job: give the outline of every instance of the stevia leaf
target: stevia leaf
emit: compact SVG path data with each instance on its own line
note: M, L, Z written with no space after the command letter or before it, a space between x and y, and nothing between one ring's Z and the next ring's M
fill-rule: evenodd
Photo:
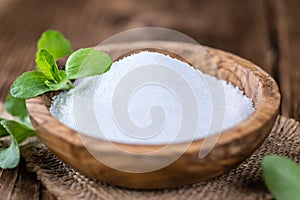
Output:
M15 139L12 138L11 143L11 145L7 148L0 150L0 168L5 169L9 169L14 168L19 164L20 160L20 152L18 144Z
M9 134L5 128L0 124L0 138L6 136L10 135ZM0 123L3 119L4 120L6 119L0 118Z
M30 71L24 73L16 79L12 86L11 85L10 91L11 95L17 98L29 98L34 97L46 92L50 91L50 88L43 83L47 80L47 78L42 72L36 71Z
M36 134L35 130L23 124L13 120L1 120L0 122L1 124L7 131L9 133L14 137L18 144L24 141L29 137L35 136Z
M14 97L9 93L6 98L5 105L6 111L12 115L13 116L17 117L25 124L30 127L32 127L27 111L26 106L25 99L21 98L16 98Z
M21 122L22 122L29 127L33 129L33 127L31 123L30 118L31 117L27 116L23 118L20 118Z
M68 59L66 63L66 72L68 76L69 79L76 79L88 76L98 75L103 73L107 71L110 67L112 63L110 56L103 52L99 50L96 50L92 48L83 48L85 49L80 49L73 53Z
M40 49L37 54L36 60L37 68L37 69L42 71L47 78L47 79L52 80L55 82L59 82L61 79L60 75L59 74L59 70L53 57L49 52L44 49Z
M27 110L26 108L25 99L21 98L16 98L14 97L9 93L6 98L5 105L6 110L13 116L18 117L21 119L26 118L24 117L28 116Z
M11 120L0 119L0 123L1 127L5 129L10 135L12 139L11 140L11 145L7 148L0 150L0 168L6 169L9 168L13 168L17 166L20 160L20 155L19 144L24 141L28 138L36 135L35 131L32 129L18 122Z
M64 36L64 35L57 31L51 30L49 30L44 32L38 42L38 50L43 49L47 50L52 56L53 56L54 60L64 57L71 54L72 52L71 44L70 43Z
M61 81L57 83L54 83L50 81L46 80L45 83L50 89L52 91L63 90L67 90L73 88L73 84L71 82L68 78L66 72L62 70L60 70L59 73L60 73Z
M263 177L267 186L273 195L277 200L295 200L300 198L300 166L294 162L287 158L276 155L269 155L264 157L262 163Z

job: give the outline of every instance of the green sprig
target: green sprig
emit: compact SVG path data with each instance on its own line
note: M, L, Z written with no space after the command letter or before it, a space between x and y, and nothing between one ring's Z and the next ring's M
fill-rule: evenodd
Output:
M33 71L29 71L24 73L15 80L10 89L10 93L7 97L5 105L7 111L12 115L19 118L21 122L10 120L0 118L0 137L11 136L11 143L9 147L0 150L0 168L13 168L17 166L20 160L20 153L19 144L26 140L29 137L35 136L36 134L30 123L25 103L25 99L37 96L50 91L67 90L73 88L72 80L88 76L98 75L106 72L110 68L112 61L108 55L101 51L90 48L80 49L72 53L71 44L59 31L49 30L44 32L38 42L38 49L35 60L37 68ZM70 55L66 63L66 70L59 70L55 60Z

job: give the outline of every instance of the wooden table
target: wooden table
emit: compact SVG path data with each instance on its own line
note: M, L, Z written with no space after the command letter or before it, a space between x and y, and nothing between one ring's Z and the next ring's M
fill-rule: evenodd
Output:
M255 1L251 0L240 1L228 0L197 1L193 0L181 1L147 1L131 0L127 1L119 0L79 0L75 1L67 0L54 0L50 1L34 0L23 1L19 0L0 0L0 98L3 102L14 79L23 72L34 68L34 60L36 49L36 42L40 34L49 28L56 29L64 33L72 42L74 49L95 45L111 35L134 27L149 26L158 26L171 28L187 34L203 44L230 51L255 62L273 76L280 85L282 96L282 103L281 114L300 120L300 65L298 59L300 55L300 15L298 15L299 1L295 0L284 1L278 0ZM22 161L18 168L11 170L0 170L0 189L1 199L55 199L36 179L36 176L27 172Z

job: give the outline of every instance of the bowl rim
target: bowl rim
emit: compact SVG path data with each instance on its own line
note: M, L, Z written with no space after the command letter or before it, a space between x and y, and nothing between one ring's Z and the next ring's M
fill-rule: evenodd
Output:
M208 53L212 51L216 52L224 57L228 60L234 61L238 66L246 68L252 72L255 77L260 79L262 93L259 105L256 106L254 112L246 119L235 126L221 132L215 146L222 144L231 142L234 140L245 137L249 135L256 130L260 129L267 122L272 118L275 118L278 114L281 96L277 85L273 78L262 69L253 63L234 54L213 48L204 46L205 49ZM36 121L42 112L47 118L49 120L42 124L37 124L38 128L45 129L55 136L67 142L80 147L85 148L81 141L79 134L81 134L77 131L68 127L60 122L52 116L43 101L45 94L32 98L26 100L26 105L31 121ZM117 142L96 138L82 134L100 142L107 143L107 142L115 144L121 147L128 147L135 150L137 152L145 148L151 150L159 148L163 148L166 144L130 144L121 142ZM214 137L214 133L213 135L203 138L196 139L192 141L187 141L171 144L167 144L175 147L179 145L187 145L190 147L196 147L186 149L186 151L193 151L198 150L199 145L202 145L205 139ZM102 45L101 47L105 51L115 48L121 43ZM52 125L60 127L62 131L68 131L69 135L59 133L51 130ZM130 42L131 45L137 43L149 44L150 47L157 45L162 41L152 41L150 42ZM164 42L165 43L170 43L170 45L180 44L184 43L184 45L195 45L195 44L180 42ZM126 43L122 43L122 45L126 45Z

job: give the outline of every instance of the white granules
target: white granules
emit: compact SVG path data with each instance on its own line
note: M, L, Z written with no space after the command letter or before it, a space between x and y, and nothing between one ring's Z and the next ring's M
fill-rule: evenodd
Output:
M162 144L183 142L206 137L222 130L228 129L238 124L251 115L254 111L253 103L251 99L245 96L238 88L227 82L205 74L200 71L193 68L186 63L162 54L153 52L141 52L122 59L113 63L110 70L103 75L90 77L75 81L75 88L69 91L61 93L54 98L50 110L51 114L61 122L66 125L86 135L97 138L118 142L134 144ZM145 136L142 132L153 123L157 123L162 125L158 132ZM174 78L181 77L181 81L173 81L172 85L161 84L157 82L163 77L173 77L172 73L165 73L169 71L174 73ZM182 134L180 127L192 127L196 119L197 125L192 134L189 128L189 133ZM136 80L138 84L129 96L124 89L120 90L120 88L132 87ZM145 69L143 73L143 66L154 65L152 69L157 69L154 75ZM163 116L156 116L153 108L159 106L163 111ZM185 98L195 98L196 105L184 105L184 102L192 102ZM185 109L192 109L194 114L190 115L183 114ZM131 76L137 68L141 68L140 75ZM147 78L154 81L142 83L140 79ZM190 88L194 95L190 95L188 91L187 84ZM141 136L138 131L133 133L127 130L140 130ZM156 121L161 118L165 121L162 123ZM180 91L184 94L176 94L176 91ZM123 101L129 105L119 103ZM138 129L130 129L133 126ZM128 99L123 100L123 96ZM118 95L114 94L118 91Z

